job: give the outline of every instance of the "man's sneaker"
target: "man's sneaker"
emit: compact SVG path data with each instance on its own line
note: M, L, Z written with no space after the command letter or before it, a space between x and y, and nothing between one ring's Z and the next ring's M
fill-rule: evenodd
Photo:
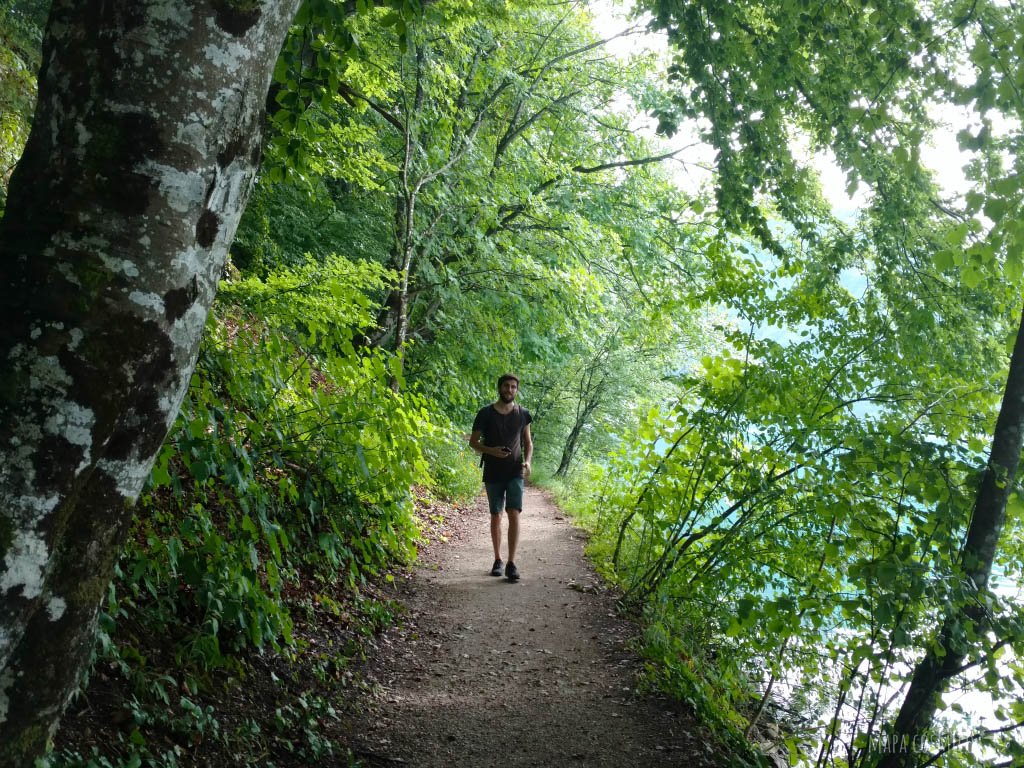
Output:
M503 563L501 559L496 559L494 563L489 575L498 577L502 576L503 572Z
M518 569L513 562L509 562L505 570L506 579L510 582L515 582L519 580L520 576Z

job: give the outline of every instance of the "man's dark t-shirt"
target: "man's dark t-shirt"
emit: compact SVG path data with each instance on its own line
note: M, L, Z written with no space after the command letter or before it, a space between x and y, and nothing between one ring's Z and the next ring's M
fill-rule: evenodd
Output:
M516 403L508 414L500 414L492 404L481 409L476 416L471 430L481 432L483 444L489 447L507 446L512 451L508 457L500 458L484 454L482 458L484 463L483 482L501 482L522 476L522 435L524 428L532 422L532 415Z

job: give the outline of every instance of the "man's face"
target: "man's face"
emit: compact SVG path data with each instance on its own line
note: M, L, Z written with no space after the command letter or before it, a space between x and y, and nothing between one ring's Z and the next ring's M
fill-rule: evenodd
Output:
M502 402L507 403L512 403L516 398L518 390L518 383L514 380L508 379L503 381L499 389L499 395Z

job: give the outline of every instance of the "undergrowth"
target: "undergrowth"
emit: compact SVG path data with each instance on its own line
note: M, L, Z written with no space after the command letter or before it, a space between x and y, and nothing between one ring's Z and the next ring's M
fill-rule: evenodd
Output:
M208 323L196 371L182 407L137 506L131 535L100 616L98 642L86 682L64 721L55 750L38 765L48 768L173 768L196 765L297 766L331 759L333 764L355 763L333 730L353 684L352 663L364 656L379 631L396 620L396 610L377 587L394 579L392 569L412 560L419 535L412 488L451 500L476 489L476 468L451 428L434 420L423 397L401 389L401 367L393 355L354 347L353 334L372 322L373 307L365 298L390 280L385 270L338 258L224 285Z
M645 661L646 685L685 703L714 734L731 756L738 768L769 765L766 759L751 743L744 732L748 712L756 698L756 691L749 681L717 657L712 640L695 625L683 625L681 615L673 605L655 596L643 603L620 600L620 607L638 621L642 628L642 642L637 649ZM607 514L605 495L611 483L603 469L596 464L585 464L566 478L542 476L538 482L554 494L557 504L588 532L587 555L600 575L623 592L632 564L628 550L620 559L617 567L612 563L618 540L617 517Z

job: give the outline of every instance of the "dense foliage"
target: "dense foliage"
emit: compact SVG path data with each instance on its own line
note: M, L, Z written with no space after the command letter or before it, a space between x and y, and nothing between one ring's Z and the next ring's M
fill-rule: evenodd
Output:
M326 692L302 695L317 714L309 728L298 715L274 730L219 707L220 696L245 699L236 686L265 653L283 659L310 652L304 618L331 610L372 628L389 610L360 595L411 554L418 534L413 511L420 494L459 499L477 491L479 471L463 439L474 409L493 396L494 377L504 369L522 370L529 405L542 416L543 453L567 470L575 454L598 455L609 442L601 420L625 431L632 416L617 411L622 400L652 403L671 387L660 379L686 351L689 310L678 297L690 256L676 216L686 201L657 166L663 157L627 129L628 117L611 109L614 94L636 80L647 63L627 66L594 54L602 45L579 12L566 19L539 5L515 14L484 8L480 14L457 4L433 4L413 25L385 8L338 15L335 6L309 4L279 62L263 173L241 226L182 413L155 466L102 621L101 644L79 716L112 685L132 690L119 739L91 757L79 738L50 760L54 766L139 760L171 766L219 751L256 763L258 755L321 757L339 749L324 736L332 705ZM324 655L318 666L324 676L360 650L354 644ZM459 37L436 33L451 18L462 18ZM461 137L439 134L439 120ZM165 653L154 648L168 637L174 641Z
M1020 101L1003 54L1019 38L1017 10L983 4L838 4L812 11L800 3L649 3L676 50L671 72L674 93L657 105L664 129L692 119L718 153L717 206L732 233L703 250L706 294L728 310L724 349L693 366L678 400L663 405L583 487L598 490L576 504L591 512L599 538L594 550L651 622L652 654L670 686L699 701L707 713L753 737L766 714L783 721L789 755L813 765L972 765L999 756L1018 765L1021 695L1020 514L1015 484L1008 509L987 528L987 559L965 542L991 471L997 487L1013 483L1015 466L986 465L1020 308L1016 211ZM945 200L922 166L922 150L938 112L969 106L958 139L978 159L967 168L970 190ZM790 136L831 151L847 174L850 192L867 191L865 211L855 221L831 215Z
M1019 735L1024 722L1021 499L1013 471L991 465L989 452L1020 312L1020 11L1001 3L641 2L672 48L667 72L654 54L612 57L582 3L521 2L339 3L306 2L276 67L263 169L239 233L185 404L149 481L103 619L94 677L112 670L134 690L123 740L89 758L68 747L52 765L179 764L201 733L245 762L266 754L317 759L336 750L316 724L331 717L327 697L305 698L277 735L234 724L201 703L262 654L285 658L308 649L296 621L325 607L341 615L341 584L371 627L388 612L363 594L415 551L417 494L461 498L476 491L476 467L462 437L504 369L521 374L523 403L533 411L539 473L593 531L591 555L645 622L652 680L689 701L741 753L749 740L807 766L873 766L910 732L895 724L911 679L929 657L962 659L953 673L933 680L934 727L918 735L905 765L1024 764ZM16 155L29 116L39 4L10 3L1 50L0 166ZM638 108L655 114L664 133L692 131L717 154L709 189L682 189L671 169L688 154L633 130ZM968 167L963 190L941 190L925 165L924 146L954 111ZM1012 491L986 564L964 547L987 470ZM815 152L832 155L860 209L833 210L808 159ZM172 659L146 662L155 637L173 638Z
M441 454L448 465L457 454L449 437L425 410L422 398L392 391L393 356L352 348L352 334L372 321L373 306L365 297L390 278L378 268L332 256L321 263L284 268L263 278L235 278L224 283L189 394L140 502L130 546L122 561L105 616L97 669L113 666L129 677L136 692L129 705L134 727L122 750L158 764L174 765L180 746L165 754L168 732L191 726L217 730L226 744L255 760L260 750L289 751L272 734L252 740L230 732L196 702L210 696L216 675L237 670L248 649L268 648L285 655L314 651L293 630L293 614L336 604L339 585L356 594L396 562L409 562L418 533L413 518L414 488L435 485L426 461ZM148 671L145 657L169 637L174 667ZM345 664L344 647L324 657L322 664Z
M36 93L36 74L40 65L40 47L45 16L49 3L40 1L6 0L0 5L0 214L3 211L8 181L27 139Z

